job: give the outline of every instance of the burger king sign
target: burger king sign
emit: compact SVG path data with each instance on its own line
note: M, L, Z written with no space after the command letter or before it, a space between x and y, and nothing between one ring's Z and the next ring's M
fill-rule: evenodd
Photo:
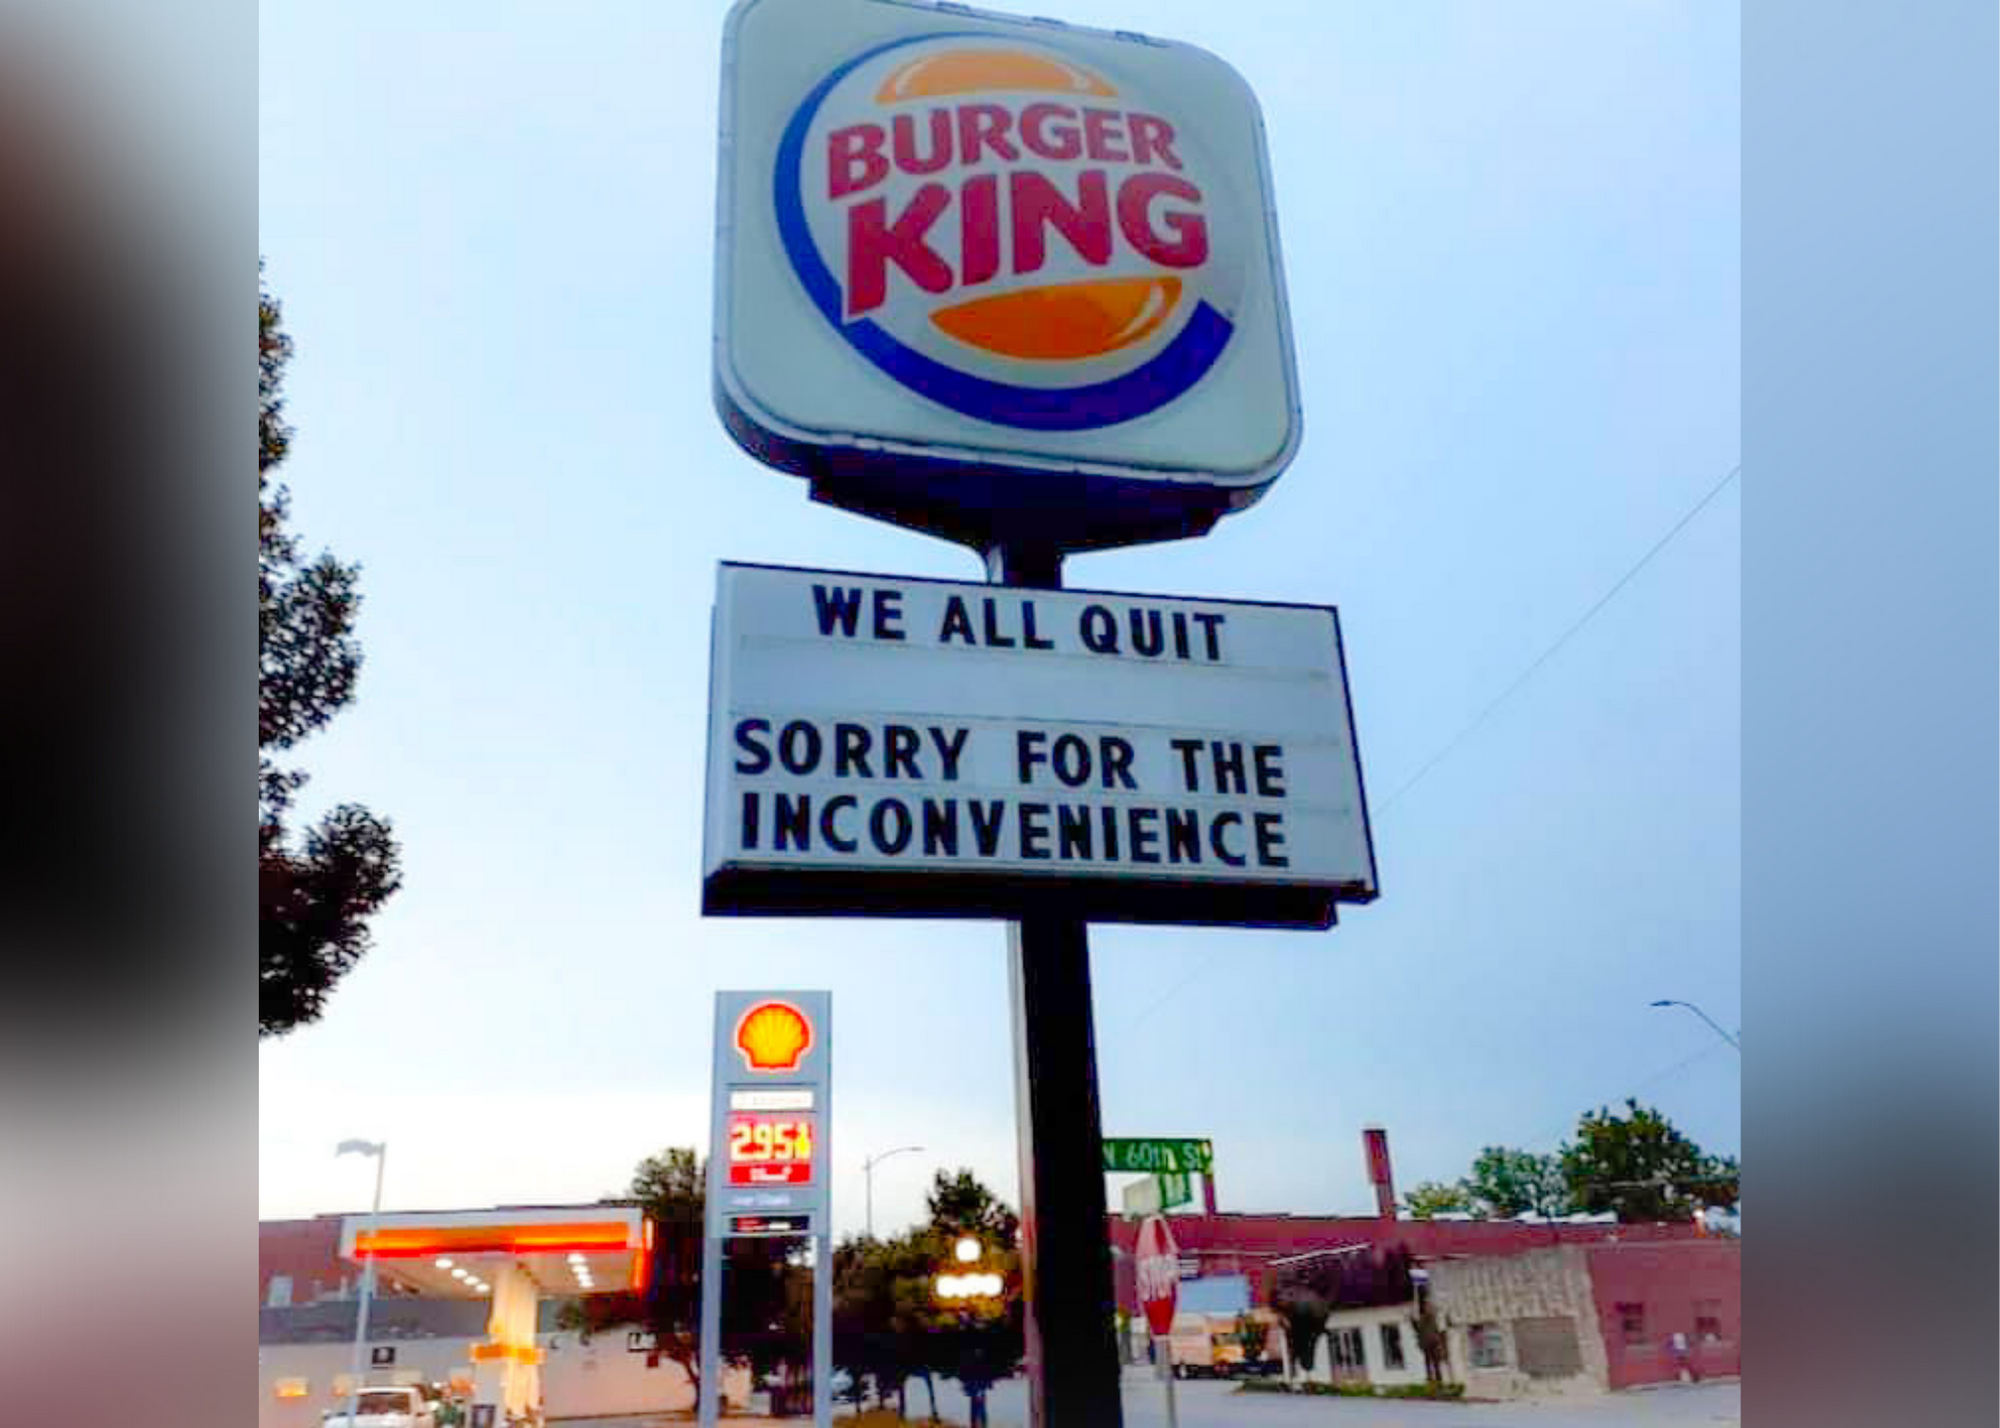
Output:
M1250 91L1224 63L1188 46L900 0L738 0L725 39L718 245L716 392L725 426L759 460L809 476L819 498L980 546L1025 534L1069 550L1196 534L1265 490L1297 450L1300 417L1261 127Z

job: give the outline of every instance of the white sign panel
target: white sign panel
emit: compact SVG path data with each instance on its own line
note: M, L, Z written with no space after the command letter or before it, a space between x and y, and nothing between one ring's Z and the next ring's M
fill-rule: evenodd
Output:
M713 641L704 906L707 912L1001 917L1060 911L1094 920L1326 927L1336 901L1372 901L1376 879L1335 613L1331 608L1003 587L725 563L720 569Z
M725 425L760 460L809 475L825 500L978 544L1028 504L1040 510L1045 540L1071 549L1195 532L1260 495L1295 455L1301 421L1264 139L1256 101L1238 74L1207 51L1147 37L904 0L739 0L726 28L719 169L716 394Z

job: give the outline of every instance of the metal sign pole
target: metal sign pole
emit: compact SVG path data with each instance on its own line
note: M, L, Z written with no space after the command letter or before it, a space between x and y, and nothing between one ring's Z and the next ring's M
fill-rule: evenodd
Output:
M1155 1335L1154 1339L1155 1347L1155 1358L1165 1385L1167 1428L1178 1428L1175 1382L1176 1376L1173 1368L1170 1336L1165 1338Z
M1047 915L1009 924L1009 960L1016 1084L1022 1254L1031 1428L1118 1428L1122 1421L1113 1269L1106 1223L1099 1100L1092 1020L1087 924L1078 919ZM989 583L1031 589L1061 589L1062 552L1010 541L988 551Z

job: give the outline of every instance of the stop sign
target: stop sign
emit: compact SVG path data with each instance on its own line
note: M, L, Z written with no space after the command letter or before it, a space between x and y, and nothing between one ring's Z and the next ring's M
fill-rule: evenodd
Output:
M1179 1275L1178 1250L1165 1219L1157 1214L1145 1219L1140 1228L1135 1248L1135 1261L1137 1290L1153 1336L1163 1337L1169 1334L1176 1307Z

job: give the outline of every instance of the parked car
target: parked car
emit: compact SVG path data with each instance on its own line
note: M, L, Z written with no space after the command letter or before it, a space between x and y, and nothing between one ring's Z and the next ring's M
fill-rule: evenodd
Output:
M354 1416L350 1421L347 1403L343 1400L339 1407L327 1410L323 1417L323 1428L435 1428L435 1413L432 1404L420 1389L414 1386L384 1386L363 1386L354 1404Z

